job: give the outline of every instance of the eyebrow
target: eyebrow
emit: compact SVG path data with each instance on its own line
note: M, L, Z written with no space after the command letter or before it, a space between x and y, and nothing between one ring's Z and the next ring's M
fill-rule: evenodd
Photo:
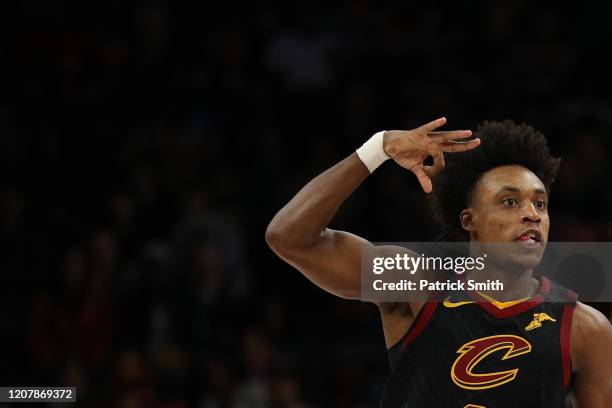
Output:
M499 194L503 192L509 191L510 192L520 192L520 189L512 186L503 186L498 193ZM540 188L536 188L532 190L532 191L537 194L547 194L546 191Z

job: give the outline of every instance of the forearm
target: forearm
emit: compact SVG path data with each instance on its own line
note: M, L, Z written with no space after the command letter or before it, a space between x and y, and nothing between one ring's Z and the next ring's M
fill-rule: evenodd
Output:
M347 198L367 177L370 173L357 154L353 153L348 157L315 178L299 191L288 204L283 207L275 216L270 223L266 232L266 238L269 244L276 249L280 246L294 246L305 247L316 243L340 206Z
M361 298L361 259L364 246L373 246L367 240L351 233L327 228L339 207L348 197L377 167L390 158L396 163L416 174L425 191L431 190L430 176L443 168L442 151L464 151L477 147L478 141L461 146L447 142L469 136L469 132L462 131L440 132L429 136L429 132L444 124L446 120L442 118L410 131L381 131L376 133L351 155L315 178L297 193L293 199L278 212L269 224L266 233L266 242L279 257L297 269L318 286L341 297L354 299ZM429 154L436 154L433 166L423 167L423 161Z

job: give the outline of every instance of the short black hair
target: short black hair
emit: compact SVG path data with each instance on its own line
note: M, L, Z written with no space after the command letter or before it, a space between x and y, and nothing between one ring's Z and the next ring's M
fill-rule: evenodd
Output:
M484 173L496 167L507 165L520 165L530 170L543 182L548 193L555 179L561 160L552 156L544 135L525 123L518 125L510 120L502 121L486 121L480 124L473 136L481 139L481 146L471 151L463 153L453 153L445 155L446 169L433 179L432 203L435 217L448 232L464 234L459 217L462 210L468 207L477 182Z

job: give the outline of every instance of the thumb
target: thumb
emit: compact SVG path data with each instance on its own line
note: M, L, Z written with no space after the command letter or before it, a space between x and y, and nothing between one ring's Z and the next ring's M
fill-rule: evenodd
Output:
M440 151L438 154L433 157L433 165L431 166L424 166L424 170L427 175L431 178L435 177L438 174L445 168L444 156L443 152Z

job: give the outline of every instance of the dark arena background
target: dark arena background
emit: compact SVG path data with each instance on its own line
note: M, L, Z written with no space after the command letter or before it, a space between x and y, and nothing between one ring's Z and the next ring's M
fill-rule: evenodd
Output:
M379 129L408 129L445 115L450 129L475 129L480 121L509 119L529 123L547 135L553 153L564 160L551 197L552 241L610 241L612 237L610 175L612 108L609 87L610 6L604 3L571 5L526 2L410 3L382 6L372 1L356 1L318 7L306 1L277 8L239 2L93 1L74 6L66 2L21 2L2 15L3 26L11 31L1 55L5 69L0 116L0 200L2 355L2 386L77 386L78 406L138 408L303 407L375 407L389 369L378 311L372 304L342 300L323 292L274 255L264 241L265 228L275 213L311 178L351 153ZM387 162L344 204L330 226L356 233L373 241L427 241L439 234L426 198L412 174ZM608 304L593 304L609 316Z

